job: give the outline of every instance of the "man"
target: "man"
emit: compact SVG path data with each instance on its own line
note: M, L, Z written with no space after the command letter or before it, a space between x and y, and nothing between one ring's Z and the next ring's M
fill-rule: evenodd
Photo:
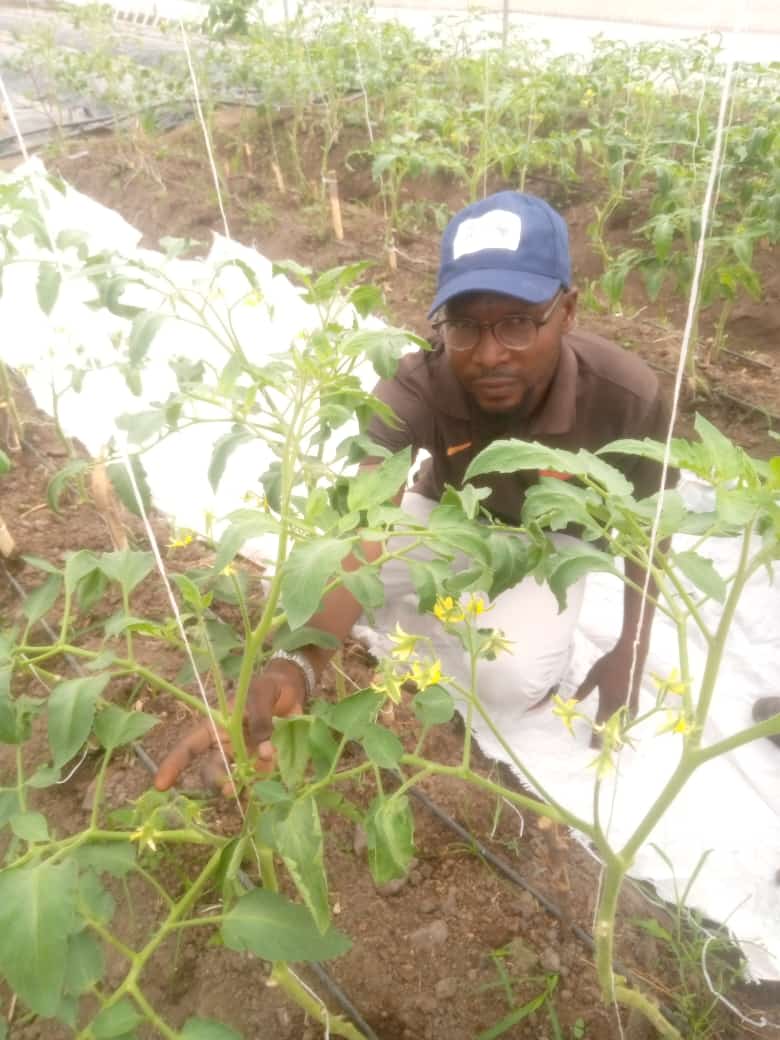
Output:
M393 451L426 449L431 455L400 504L423 524L447 485L460 487L470 460L492 441L512 437L570 450L596 450L619 437L666 438L668 418L656 377L641 360L599 337L574 331L577 291L573 288L566 226L560 215L541 199L507 190L469 206L454 217L444 232L437 292L429 314L440 340L434 350L404 356L393 379L380 381L375 395L391 406L401 423L392 429L375 418L368 429L373 442ZM528 579L496 598L489 621L516 645L494 662L480 662L478 693L487 705L510 696L521 712L543 699L565 672L583 589L582 581L569 589L567 609L560 613L550 590ZM247 743L257 749L260 765L271 762L271 718L300 712L332 652L312 646L292 654L275 654L252 684L247 705ZM647 602L640 631L641 595L626 585L623 625L615 647L597 661L578 689L579 699L599 688L598 722L636 696L648 645L652 609ZM490 495L483 504L498 518L517 525L526 489L538 478L531 472L490 477ZM310 624L344 640L361 614L359 603L342 587L330 591ZM392 630L414 601L403 565L388 564L381 572L387 599L377 621ZM157 787L167 789L192 758L208 748L212 739L210 728L202 723L167 756L156 777ZM618 462L640 498L659 490L660 469L655 463L631 457ZM382 547L367 541L361 549L368 562L378 559ZM645 573L627 561L627 575L641 588ZM631 692L628 687L636 643L638 647ZM459 667L451 652L444 671ZM343 563L348 570L361 566L355 557ZM421 631L412 618L409 631Z

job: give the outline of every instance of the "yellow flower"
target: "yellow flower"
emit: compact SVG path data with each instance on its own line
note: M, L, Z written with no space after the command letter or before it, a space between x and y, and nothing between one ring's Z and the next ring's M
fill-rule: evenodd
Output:
M510 651L513 645L513 641L506 638L501 630L497 629L492 629L485 637L481 644L480 651L480 655L489 660L494 660L501 653Z
M168 543L168 548L172 550L185 547L191 543L194 537L192 532L186 531L181 533L178 537L171 539Z
M603 745L597 756L589 764L589 768L595 768L596 773L598 780L604 780L614 769L614 762L611 748L605 745Z
M486 608L484 599L480 596L472 594L465 605L465 613L473 617L478 616L485 612Z
M660 734L671 732L677 734L686 735L692 732L694 728L690 720L684 713L671 711L666 712L667 721L658 729L657 733Z
M229 577L236 575L236 569L233 563L229 563L222 569L220 573L222 576Z
M400 703L402 695L401 687L408 677L395 671L393 663L386 658L380 662L379 671L374 677L372 685L376 691L385 695L394 703Z
M148 820L142 827L133 832L130 836L130 840L139 842L139 848L148 847L153 852L157 852L157 847L155 843L156 829Z
M415 651L417 643L420 637L405 632L401 627L399 623L396 623L395 634L388 637L395 646L390 655L397 660L402 661L408 660Z
M565 700L557 694L552 697L553 703L552 713L560 718L570 734L574 735L573 724L573 719L584 717L579 710L579 702L573 697Z
M662 700L668 693L677 696L683 696L686 692L688 687L688 683L682 679L677 668L673 668L667 679L652 673L652 679L659 692L659 700Z
M416 683L417 687L421 690L433 685L439 684L442 679L441 663L438 659L432 662L424 664L418 661L413 662L410 678Z
M450 595L445 597L438 597L432 611L438 619L443 623L457 623L463 621L465 616L462 609L459 604L455 602Z

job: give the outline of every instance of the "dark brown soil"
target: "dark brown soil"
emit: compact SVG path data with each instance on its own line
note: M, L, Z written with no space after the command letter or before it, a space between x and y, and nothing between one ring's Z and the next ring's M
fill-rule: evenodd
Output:
M599 872L591 857L563 832L547 830L478 792L439 778L424 785L435 802L561 910L558 918L487 863L474 844L450 831L421 805L415 806L418 859L405 884L390 892L375 890L353 825L336 816L328 820L328 869L336 924L354 938L353 950L328 968L380 1040L471 1040L544 990L546 978L558 976L551 1002L502 1034L512 1039L652 1037L645 1026L601 1006L590 949L572 932L572 924L590 930ZM398 244L397 271L388 267L382 210L368 171L355 159L345 161L357 142L343 140L331 163L339 172L345 240L334 241L327 206L314 183L308 197L278 190L251 117L229 114L216 119L218 151L231 235L275 259L291 258L320 270L351 260L374 258L373 279L383 286L391 319L425 333L424 315L435 277L438 234L431 225L405 235ZM190 237L207 244L220 223L202 142L194 127L184 127L162 139L105 137L83 140L47 161L80 190L119 210L154 246L162 235ZM269 971L263 963L206 943L206 936L189 930L178 948L164 946L143 979L145 995L176 1029L192 1014L221 1020L248 1038L314 1038L323 1033L265 983ZM772 450L766 419L721 393L778 414L778 393L769 375L778 347L780 274L764 256L765 301L735 310L730 346L736 353L707 368L710 397L685 400L679 426L685 430L696 407L750 450L765 456ZM79 548L111 550L107 529L91 503L67 496L58 516L45 507L47 480L66 460L48 419L33 412L20 389L19 400L26 419L25 445L13 454L13 469L2 481L2 515L22 552L60 563L65 552ZM686 1000L698 1008L699 1022L682 1027L686 1038L779 1038L780 1029L757 1030L720 1009L704 1014L713 1001L690 964L686 991L668 947L635 925L652 915L651 906L629 889L621 916L618 957L665 1007L678 1010ZM583 315L581 320L664 368L675 366L682 310L676 303L664 314L637 305L630 318ZM38 805L61 834L86 825L88 795L97 765L90 756L66 783L39 793ZM147 689L128 687L111 695L157 714L162 723L143 740L148 753L157 761L192 721L188 709ZM146 892L131 886L129 899L119 891L118 931L130 946L148 934L160 909ZM149 775L130 753L113 760L107 791L107 808L124 806L149 787ZM586 236L589 203L584 190L569 212L575 260L582 280L597 274ZM780 1021L780 999L774 987L736 987L730 998L746 1011L759 1004L774 1022ZM48 1022L30 1020L6 1010L12 1040L56 1040L66 1034ZM133 613L162 618L169 613L161 585L152 575L134 596ZM348 683L367 684L373 664L361 647L350 643L342 660ZM429 756L455 762L461 737L454 725L440 728L427 749ZM0 569L0 614L4 627L21 616L18 593L5 571ZM455 208L464 200L451 184L428 182L415 188L418 196ZM149 665L172 677L182 664L177 650L145 647ZM166 567L181 569L203 562L204 549L196 544L167 553ZM236 826L235 807L217 801L206 807L213 823L227 831ZM387 721L403 739L413 739L415 723L407 702ZM10 576L26 591L40 581L40 572L18 563ZM0 783L13 775L12 749L0 747ZM121 981L121 960L109 959L109 977ZM332 695L338 678L333 670L325 677L324 694ZM37 733L32 754L45 754L45 733ZM325 997L321 981L302 970L308 984ZM126 517L132 538L143 547L142 531ZM0 446L8 450L7 430L0 416ZM163 519L155 521L162 545L168 541ZM352 792L357 801L371 799L367 790ZM166 863L173 887L182 882ZM0 988L4 1010L10 1007L8 993ZM192 873L197 857L181 862Z

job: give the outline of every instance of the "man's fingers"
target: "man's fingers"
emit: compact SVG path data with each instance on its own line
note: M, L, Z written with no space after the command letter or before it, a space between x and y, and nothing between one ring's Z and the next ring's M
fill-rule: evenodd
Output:
M206 751L212 745L213 733L210 723L203 723L195 728L174 747L163 760L155 775L154 784L157 790L164 791L169 789L176 781L181 773L187 768L194 758Z
M227 786L228 792L232 791L232 783L228 777L224 758L217 752L213 752L202 759L200 766L201 779L205 788L214 791L224 791ZM224 747L226 755L230 754L229 745Z

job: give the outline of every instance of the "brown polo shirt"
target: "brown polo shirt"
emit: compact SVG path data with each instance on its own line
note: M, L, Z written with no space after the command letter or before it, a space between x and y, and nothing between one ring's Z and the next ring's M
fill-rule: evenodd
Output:
M563 337L560 361L547 395L533 414L526 416L487 413L479 409L455 377L442 347L403 356L394 378L381 380L373 393L392 408L401 425L392 429L375 416L367 430L373 441L396 453L411 444L414 454L425 448L432 456L422 464L412 489L437 501L447 483L460 489L468 464L485 446L498 439L515 438L573 451L583 448L593 452L614 440L624 437L666 439L669 417L656 376L642 360L605 339L589 333L575 331ZM539 479L535 470L508 474L493 474L473 482L491 488L492 494L483 504L498 518L510 524L518 523L526 490ZM609 457L634 486L636 497L646 497L660 488L660 465L630 455Z

